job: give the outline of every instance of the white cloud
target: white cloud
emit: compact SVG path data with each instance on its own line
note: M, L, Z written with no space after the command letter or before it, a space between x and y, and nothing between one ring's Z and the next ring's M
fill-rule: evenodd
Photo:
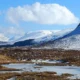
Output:
M24 34L23 30L20 29L20 27L15 27L11 26L13 27L8 27L6 31L7 34L20 35Z
M29 21L38 23L43 24L62 24L66 25L70 24L77 23L79 19L76 17L75 16L73 13L64 6L62 6L58 4L41 4L38 2L35 3L31 5L27 5L23 6L24 7L19 6L15 8L13 7L9 8L7 12L7 16L8 20L12 22L17 24L18 23L20 22L18 21L23 21L28 22Z
M0 28L0 33L2 33L2 34L7 36L9 39L13 37L16 37L14 38L22 36L26 33L23 31L24 30L19 27L15 27L11 26L13 27L3 27L5 28L1 27Z
M0 41L5 41L5 42L9 40L8 38L1 33L0 34Z

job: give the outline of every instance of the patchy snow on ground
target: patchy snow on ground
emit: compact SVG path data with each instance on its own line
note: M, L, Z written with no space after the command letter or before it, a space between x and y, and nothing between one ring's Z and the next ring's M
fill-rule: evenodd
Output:
M71 77L69 77L73 79L74 77L75 79L78 78L80 79L80 67L74 66L41 66L40 69L36 68L34 68L36 65L37 67L37 65L30 63L31 64L27 64L23 63L25 64L15 64L3 65L4 66L9 68L22 69L21 73L22 72L28 71L35 72L45 72L43 71L56 72L57 74L58 75L65 74L66 73L75 75ZM14 72L14 71L13 70L13 72ZM20 71L19 70L19 72L20 72Z
M45 60L40 59L36 60L31 60L31 62L38 63L61 63L61 61L59 60Z

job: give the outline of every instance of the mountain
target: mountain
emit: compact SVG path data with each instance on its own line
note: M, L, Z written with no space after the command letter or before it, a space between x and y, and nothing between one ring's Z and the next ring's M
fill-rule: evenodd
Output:
M62 37L67 34L71 32L72 31L74 30L72 29L65 29L67 30L63 29L65 30L60 30L56 32L52 31L52 34L38 39L35 39L36 42L43 42L52 41L61 37Z
M48 36L54 33L52 32L54 31L45 30L41 30L43 31L34 31L26 33L25 35L18 39L16 40L18 41L22 41L30 39L35 39L33 40L44 38L42 37Z
M27 39L29 40L19 41L20 42L16 42L11 46L30 46L35 44L33 41L33 39Z
M40 31L29 32L22 37L16 40L15 39L15 43L11 45L14 46L25 46L38 45L44 43L48 41L54 40L72 31L74 29L68 29L63 31L59 30L50 30L52 31L48 30L44 30ZM10 42L10 44L11 44L11 43Z
M57 39L53 41L50 41L44 44L44 48L50 48L48 49L55 48L68 49L73 49L77 50L78 49L79 51L80 47L80 24L76 27L78 28L76 28L71 32L65 35L64 36Z
M61 31L63 30L44 30L31 32L26 33L24 36L14 41L17 41L15 42L28 40L31 39L35 40L33 41L35 42L39 42L37 43L42 42L43 42L51 40L55 40L55 39L65 35L66 34L67 34L73 30L74 29L69 29L65 30Z
M33 45L40 44L50 41L52 41L61 37L62 37L67 34L71 32L73 29L68 29L64 30L47 30L35 31L29 32L27 33L23 36L19 38L18 37L14 37L10 38L6 43L3 44L2 42L1 47L2 45L5 46L29 46Z
M64 36L64 38L67 37L75 35L79 35L78 34L80 35L80 22L77 27L74 29L76 30L74 30L70 33Z

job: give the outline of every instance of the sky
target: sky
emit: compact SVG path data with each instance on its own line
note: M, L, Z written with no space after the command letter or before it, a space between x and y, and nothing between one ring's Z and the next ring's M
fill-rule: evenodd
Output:
M3 38L4 36L12 38L13 37L21 36L30 31L45 30L60 30L70 28L74 28L78 25L80 17L80 0L0 0L0 33Z

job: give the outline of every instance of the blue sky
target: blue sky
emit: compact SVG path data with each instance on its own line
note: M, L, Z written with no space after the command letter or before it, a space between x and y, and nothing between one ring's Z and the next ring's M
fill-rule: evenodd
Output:
M64 24L59 24L59 22L58 23L56 22L56 24L54 23L53 24L52 23L50 24L50 21L48 25L47 22L44 22L42 23L39 19L38 21L32 20L30 21L29 19L28 20L26 19L27 17L25 18L25 20L23 20L25 16L20 14L20 16L17 15L18 17L17 20L19 20L18 22L18 24L16 24L10 21L10 20L8 20L8 18L9 16L7 17L7 12L9 12L10 15L13 16L13 20L16 20L15 14L16 12L15 12L15 8L17 8L18 6L20 6L20 8L23 8L24 9L23 7L24 5L28 5L31 6L37 2L39 2L42 7L43 4L50 4L51 5L51 4L59 4L59 5L64 7L65 6L71 13L74 14L74 15L76 18L80 19L80 0L0 0L0 33L3 33L4 32L4 35L7 35L7 36L14 36L14 35L18 35L19 34L20 36L19 32L22 34L21 31L24 33L24 32L28 32L28 31L36 31L36 30L61 30L61 29L74 28L79 23L71 22L72 24L66 23L67 25L64 25ZM12 12L10 13L9 9L12 7L14 12L14 16ZM46 21L46 19L48 19L50 17L48 16L48 18L44 19ZM42 20L42 17L44 17L44 16L41 16L41 18L40 19ZM12 32L10 31L11 30L13 29L13 31ZM67 17L70 18L70 16ZM17 12L17 14L19 13ZM41 13L40 15L42 15ZM23 18L22 20L21 18ZM20 21L19 19L21 19ZM9 30L8 32L7 30ZM49 15L50 15L50 12ZM21 18L18 18L21 17ZM26 15L27 16L27 14ZM45 6L46 7L46 6ZM25 9L26 10L26 9ZM22 13L23 14L23 13ZM23 17L22 16L23 16ZM15 17L15 18L14 17ZM52 19L51 19L52 20ZM40 21L40 22L39 22ZM18 30L18 31L17 30ZM5 31L5 32L4 32Z

